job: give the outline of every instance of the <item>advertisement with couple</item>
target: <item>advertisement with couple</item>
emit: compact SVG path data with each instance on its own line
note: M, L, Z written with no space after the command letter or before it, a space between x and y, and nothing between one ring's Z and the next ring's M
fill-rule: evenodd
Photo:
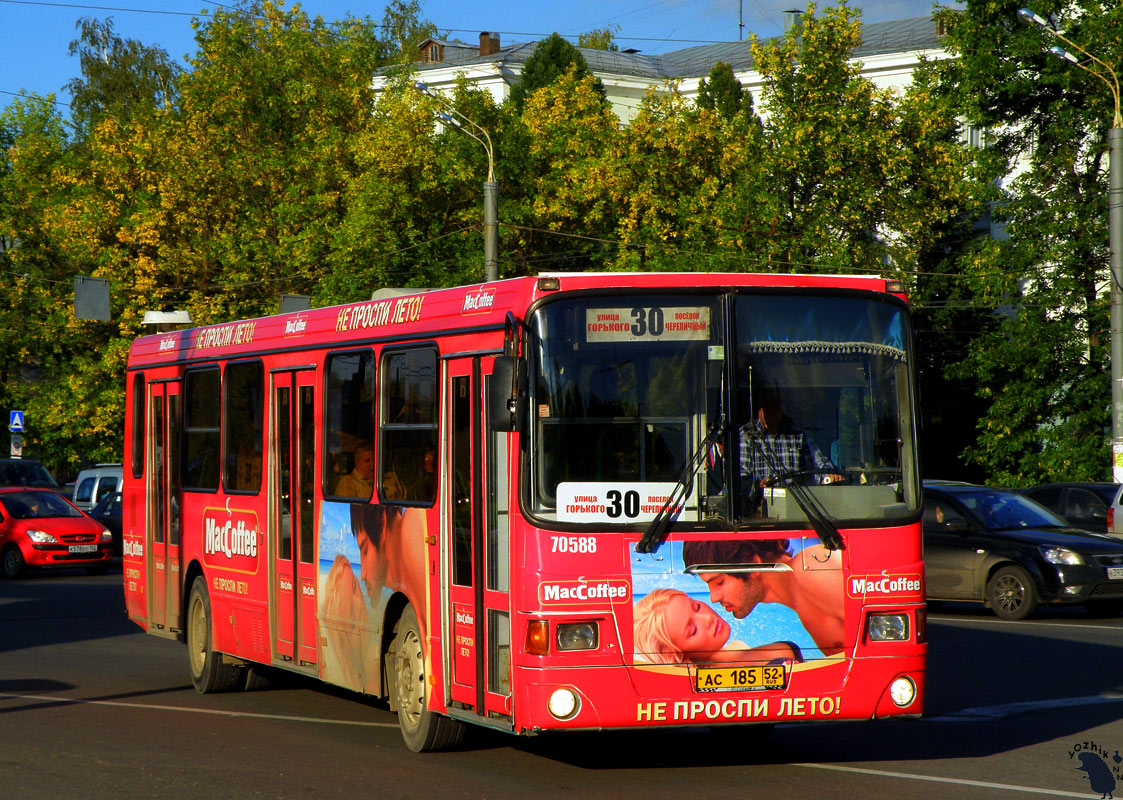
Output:
M668 541L654 554L631 553L634 600L634 658L637 663L666 664L788 664L828 657L842 652L844 643L843 586L839 552L827 551L817 539L752 540Z

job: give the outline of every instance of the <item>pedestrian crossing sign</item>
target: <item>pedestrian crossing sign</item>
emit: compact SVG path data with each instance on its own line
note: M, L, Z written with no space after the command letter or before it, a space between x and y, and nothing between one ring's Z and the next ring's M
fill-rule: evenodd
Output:
M10 410L9 431L13 433L24 431L24 412L21 410Z

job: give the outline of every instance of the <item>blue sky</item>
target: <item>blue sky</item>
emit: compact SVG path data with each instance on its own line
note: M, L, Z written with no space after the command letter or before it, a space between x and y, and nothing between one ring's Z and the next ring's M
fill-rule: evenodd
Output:
M551 0L491 0L487 2L440 0L422 0L423 15L453 37L475 43L481 30L500 32L503 44L537 39L552 32L573 36L594 29L618 25L617 38L621 45L654 54L708 42L738 40L738 14L742 14L746 39L754 32L763 37L777 35L783 28L783 9L806 7L797 0L605 0L570 2ZM0 62L0 107L6 106L20 90L43 95L53 92L61 103L69 99L61 87L78 75L78 59L68 55L68 43L76 37L76 24L81 17L112 18L117 35L164 48L170 55L181 60L195 49L191 21L220 4L211 0L0 0L0 27L4 50ZM931 14L934 0L887 0L883 2L850 2L850 6L861 9L863 21L874 22ZM300 5L307 12L333 21L350 16L369 16L381 20L385 2L362 4L349 0L309 0Z

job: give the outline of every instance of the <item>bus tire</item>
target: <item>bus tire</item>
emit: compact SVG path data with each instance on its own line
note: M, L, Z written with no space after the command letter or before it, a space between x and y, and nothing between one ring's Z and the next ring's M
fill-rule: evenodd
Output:
M987 601L994 612L1000 619L1011 620L1022 620L1029 616L1036 610L1038 603L1036 587L1030 575L1019 566L1006 566L996 571L986 587Z
M240 670L241 674L241 688L245 691L257 691L267 689L273 687L273 681L271 675L267 672L267 668L261 665L251 664Z
M464 724L429 710L427 706L427 677L425 673L424 650L415 612L408 604L394 627L393 637L385 657L386 674L388 679L391 708L397 711L401 733L408 748L414 752L427 752L448 749L459 744L464 734Z
M193 583L188 602L186 639L190 672L195 691L202 694L231 691L237 687L242 677L236 667L224 661L222 654L212 649L212 614L205 579L199 575Z

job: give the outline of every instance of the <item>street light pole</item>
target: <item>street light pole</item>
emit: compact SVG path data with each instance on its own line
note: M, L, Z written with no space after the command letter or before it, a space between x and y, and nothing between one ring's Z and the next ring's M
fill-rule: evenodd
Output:
M1114 103L1113 124L1108 134L1109 146L1109 221L1110 275L1110 325L1112 454L1111 459L1113 479L1115 483L1123 483L1123 116L1121 116L1119 79L1111 66L1068 39L1049 25L1048 21L1027 8L1021 8L1018 13L1025 21L1035 25L1087 58L1084 62L1062 47L1054 46L1049 51L1052 55L1070 62L1101 80L1111 92Z
M487 130L480 126L457 110L442 96L434 92L425 83L417 82L414 87L427 96L436 100L448 110L436 115L440 121L469 136L483 146L488 158L488 170L487 179L483 184L484 218L483 224L484 234L484 274L485 282L493 282L498 280L498 185L495 179L495 166L493 146ZM466 122L471 128L465 127Z

